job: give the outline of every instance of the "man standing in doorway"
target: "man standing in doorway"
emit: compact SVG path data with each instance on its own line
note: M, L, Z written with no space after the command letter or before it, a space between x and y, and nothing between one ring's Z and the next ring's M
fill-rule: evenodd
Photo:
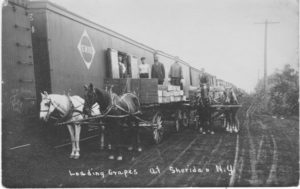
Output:
M141 60L142 63L139 65L139 72L140 78L149 78L150 67L149 66L146 62L145 64L145 57L142 57Z
M169 73L169 76L171 85L180 86L181 90L182 90L183 86L182 88L182 78L183 80L182 68L178 61L178 58L176 58L175 62L171 65Z
M158 84L161 85L163 84L165 76L165 69L163 64L158 61L158 56L156 55L154 55L154 64L152 65L151 72L151 78L157 78L158 80Z
M121 78L126 78L126 68L125 63L122 62L122 56L118 56L119 70L120 79Z

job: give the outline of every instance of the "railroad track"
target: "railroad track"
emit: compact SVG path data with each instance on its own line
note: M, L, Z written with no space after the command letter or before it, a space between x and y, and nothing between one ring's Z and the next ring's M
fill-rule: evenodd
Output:
M280 123L280 120L276 119L269 115L261 115L256 113L257 108L257 104L252 103L246 113L246 118L243 126L244 130L241 134L246 139L241 143L239 151L242 153L238 157L236 170L237 172L236 177L230 186L279 186L291 183L286 181L291 180L295 181L293 174L283 170L289 170L298 176L297 170L297 159L295 154L289 157L283 155L286 153L293 154L292 151L297 149L298 145L295 145L295 140L292 140L290 135L286 134L286 123Z

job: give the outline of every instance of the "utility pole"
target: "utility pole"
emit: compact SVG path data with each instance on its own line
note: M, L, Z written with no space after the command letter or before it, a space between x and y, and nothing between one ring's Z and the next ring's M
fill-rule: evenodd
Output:
M265 31L264 46L264 90L266 96L267 93L267 88L268 84L267 79L267 33L268 25L271 24L277 24L280 22L276 22L268 21L266 18L265 22L259 23L253 23L256 24L264 24L265 26Z

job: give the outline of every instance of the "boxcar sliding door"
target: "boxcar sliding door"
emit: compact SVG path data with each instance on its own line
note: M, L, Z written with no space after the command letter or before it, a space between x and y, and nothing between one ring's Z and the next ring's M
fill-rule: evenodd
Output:
M109 48L107 51L108 55L108 60L109 58L108 64L109 64L107 68L108 68L107 73L107 77L110 78L120 78L119 72L118 57L118 51L117 51L114 49Z
M138 65L138 61L137 57L130 55L130 59L131 69L132 78L139 78L139 72Z

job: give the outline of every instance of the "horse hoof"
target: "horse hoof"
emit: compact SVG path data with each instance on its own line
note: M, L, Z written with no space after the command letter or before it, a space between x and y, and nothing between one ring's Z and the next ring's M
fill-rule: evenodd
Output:
M142 152L142 148L140 147L138 147L138 152Z
M207 133L205 131L201 133L205 135Z
M69 158L72 159L76 156L73 155L70 155Z
M108 147L109 150L113 149L112 148L111 144L109 144Z
M117 161L122 161L123 160L122 156L118 156L117 159Z
M133 149L132 145L131 147L130 145L128 148L129 151L132 151Z
M210 133L211 134L213 134L211 135L215 134L212 130Z
M112 155L111 155L107 158L110 160L114 160L114 156Z
M79 159L80 156L78 155L76 155L72 158L75 159Z

